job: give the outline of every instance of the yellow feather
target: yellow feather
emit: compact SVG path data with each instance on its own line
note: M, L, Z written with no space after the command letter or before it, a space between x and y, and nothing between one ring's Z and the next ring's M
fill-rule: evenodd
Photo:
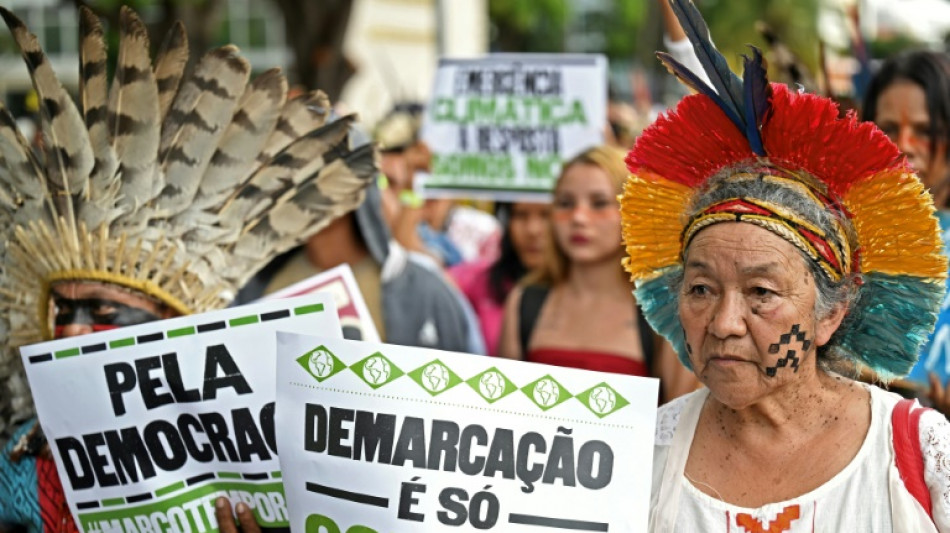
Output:
M683 227L682 216L693 191L688 187L647 172L643 172L639 175L632 175L628 178L620 198L623 242L628 256L624 260L624 266L634 280L646 280L658 274L659 269L675 264L680 258L680 238Z
M890 170L872 176L853 185L842 201L852 215L859 246L861 272L874 271L892 275L906 275L942 279L947 276L947 258L943 255L938 222L934 214L934 207L928 192L914 175L897 170ZM920 216L925 212L930 216Z

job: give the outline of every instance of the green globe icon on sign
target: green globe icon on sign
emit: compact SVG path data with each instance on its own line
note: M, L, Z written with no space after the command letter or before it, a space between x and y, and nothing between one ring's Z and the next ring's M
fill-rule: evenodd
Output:
M616 405L616 397L613 391L609 388L605 386L600 386L591 391L589 398L589 407L598 414L603 415L612 412Z
M363 367L363 378L369 383L373 385L381 385L385 383L389 380L391 373L391 366L387 360L380 356L376 356L369 359Z
M308 362L309 371L317 378L325 378L332 374L335 367L334 358L325 349L321 348L311 353Z
M445 389L448 385L450 381L450 376L447 368L439 363L435 362L425 367L422 374L422 383L425 388L431 392L439 392Z
M560 388L557 383L550 379L545 378L537 382L533 390L533 399L540 407L549 408L557 404L560 397Z
M482 375L479 381L479 391L487 400L495 400L499 398L505 393L506 387L506 382L504 377L499 373L495 371L488 371Z

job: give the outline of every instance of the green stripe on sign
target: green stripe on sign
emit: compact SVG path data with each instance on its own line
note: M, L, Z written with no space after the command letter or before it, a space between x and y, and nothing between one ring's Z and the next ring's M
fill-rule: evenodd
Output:
M81 349L77 348L73 348L59 351L55 352L55 357L56 359L79 355Z
M101 502L103 507L107 507L121 505L125 504L125 499L120 497L120 498L105 499Z
M214 521L213 510L210 516L204 512L202 502L209 496L214 497L223 492L233 494L237 492L254 502L270 502L270 516L265 518L256 506L252 510L259 525L268 528L285 528L289 525L283 512L275 511L279 506L284 507L285 501L282 484L276 481L261 483L255 483L236 481L219 481L210 485L191 488L166 497L145 503L116 508L97 509L91 512L79 511L79 524L83 531L110 531L117 521L119 525L116 530L121 531L125 523L131 532L134 525L144 525L149 524L154 513L159 513L164 516L176 516L174 529L192 531L217 531L217 525ZM160 530L172 529L170 525ZM187 511L178 513L182 508Z
M216 476L220 479L242 479L241 473L227 472L219 472Z
M192 325L187 327L179 328L180 329L169 330L167 333L168 338L172 338L184 336L191 335L195 334L195 329Z
M135 344L135 340L134 336L129 338L121 339L112 341L111 340L109 344L110 348L116 348L134 345Z
M260 321L257 315L248 316L230 319L229 323L231 327L240 326L257 323Z
M271 477L275 479L281 479L282 477L282 475L280 471L275 471L270 473Z
M294 314L299 315L308 314L318 312L323 312L324 308L323 304L316 304L312 305L299 307L294 309Z
M185 484L182 480L155 491L155 497L157 498L184 488Z

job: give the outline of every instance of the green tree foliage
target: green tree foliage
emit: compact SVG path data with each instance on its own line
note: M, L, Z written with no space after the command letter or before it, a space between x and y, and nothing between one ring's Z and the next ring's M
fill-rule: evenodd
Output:
M756 30L756 21L768 23L778 36L814 74L818 64L817 16L819 0L694 0L708 22L716 44L736 69L740 69L741 55L749 53L747 45L751 44L767 50L766 42ZM569 0L489 0L489 15L492 25L492 50L508 52L561 52L565 50L566 34L577 26L572 19L578 15ZM587 20L582 26L589 32L594 24L599 24L603 35L601 50L588 50L604 53L611 59L649 58L659 46L657 29L663 25L655 0L603 0L608 10L594 20Z
M564 28L568 19L569 7L566 0L489 0L489 17L491 24L491 46L493 51L504 52L562 52L564 48Z
M741 55L749 53L748 45L753 45L768 52L768 46L756 29L756 21L762 21L769 25L778 37L805 65L813 75L817 71L819 46L817 29L818 11L818 0L702 0L697 4L708 24L716 44L736 71L741 71Z

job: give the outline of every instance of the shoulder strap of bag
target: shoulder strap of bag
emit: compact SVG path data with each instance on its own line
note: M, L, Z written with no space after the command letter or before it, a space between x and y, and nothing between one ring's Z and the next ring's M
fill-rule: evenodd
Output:
M519 341L522 359L526 359L528 352L528 346L532 332L536 324L542 307L548 295L549 291L548 287L537 285L527 285L523 290L519 304Z
M933 520L931 496L925 482L923 458L920 446L919 431L919 422L921 415L928 409L922 408L915 408L915 400L905 399L898 402L892 413L892 428L896 465L902 481L907 489Z

